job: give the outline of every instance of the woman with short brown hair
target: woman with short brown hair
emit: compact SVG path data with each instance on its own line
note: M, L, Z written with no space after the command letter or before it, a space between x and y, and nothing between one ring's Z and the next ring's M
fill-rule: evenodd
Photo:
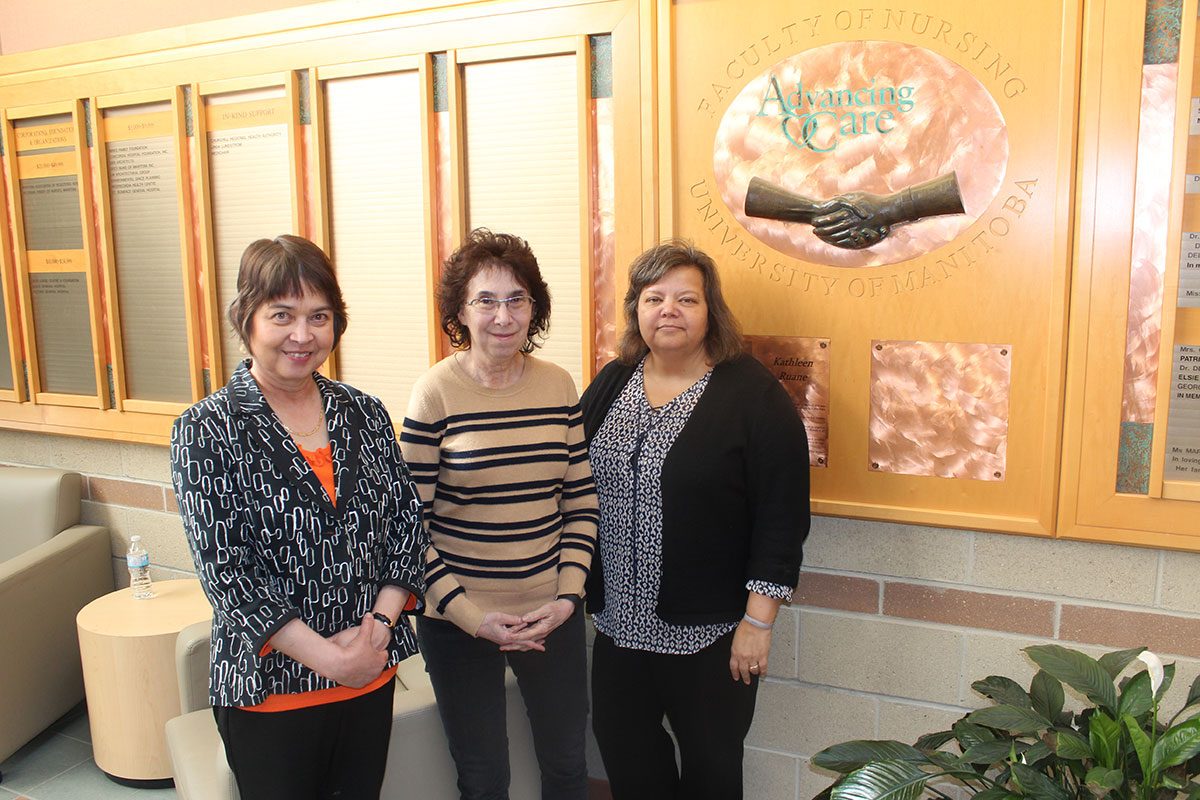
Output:
M389 416L379 400L317 373L347 326L346 308L331 265L319 247L300 237L284 236L254 241L243 254L229 320L250 354L224 387L190 408L174 424L171 440L172 478L201 587L214 607L210 696L225 752L243 798L370 800L379 796L386 765L396 664L416 652L416 638L402 612L420 600L428 539L420 520L419 499L402 459Z

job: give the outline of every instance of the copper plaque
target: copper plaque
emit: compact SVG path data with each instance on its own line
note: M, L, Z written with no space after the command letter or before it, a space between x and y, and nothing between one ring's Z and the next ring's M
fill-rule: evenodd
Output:
M872 342L869 432L869 470L899 474L997 481L1005 478L1012 346L990 344L879 340Z
M827 44L797 53L772 64L745 85L724 113L714 144L713 173L722 198L742 228L778 252L809 262L848 267L877 266L905 261L926 254L959 237L987 208L1003 184L1009 153L1007 126L994 98L968 69L925 47L889 41L853 41ZM877 245L851 250L820 240L812 227L749 213L747 193L752 177L819 203L861 191L887 196L940 177L957 178L960 211L897 227Z
M808 439L810 467L826 467L828 458L829 405L829 339L801 337L746 336L750 352L774 374L790 395L804 423Z

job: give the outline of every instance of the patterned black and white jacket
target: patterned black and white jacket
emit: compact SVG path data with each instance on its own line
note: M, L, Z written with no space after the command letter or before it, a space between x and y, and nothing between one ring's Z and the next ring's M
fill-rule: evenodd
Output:
M370 611L381 586L398 585L423 598L424 554L429 542L420 514L421 503L402 457L387 410L378 399L314 373L324 401L333 458L337 504L331 503L315 475L263 397L245 361L226 386L188 409L174 424L171 439L172 477L187 537L202 587L214 608L210 694L213 705L243 706L261 703L268 694L287 694L330 688L336 684L279 652L260 655L269 639L289 620L299 618L324 637L355 625ZM406 619L396 626L389 650L389 667L417 652L416 642L410 623Z

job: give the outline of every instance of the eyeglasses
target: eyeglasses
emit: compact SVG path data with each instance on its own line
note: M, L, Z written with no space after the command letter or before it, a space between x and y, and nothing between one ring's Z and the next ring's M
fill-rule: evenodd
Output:
M502 306L507 306L510 314L514 314L528 310L534 303L533 299L525 294L506 298L488 297L481 297L466 302L467 305L484 314L496 314Z

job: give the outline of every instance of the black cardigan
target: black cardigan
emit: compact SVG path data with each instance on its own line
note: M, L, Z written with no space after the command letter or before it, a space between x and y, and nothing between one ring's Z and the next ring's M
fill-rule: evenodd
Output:
M656 613L673 625L734 622L744 613L748 594L744 584L751 578L794 587L798 583L803 543L809 529L809 457L805 430L789 396L770 372L748 354L714 368L709 384L664 462L662 474L663 532L662 577ZM589 443L635 370L633 366L613 361L600 372L581 398L586 433ZM594 612L604 608L603 553L602 547L587 581L587 609ZM605 487L597 485L602 499Z

